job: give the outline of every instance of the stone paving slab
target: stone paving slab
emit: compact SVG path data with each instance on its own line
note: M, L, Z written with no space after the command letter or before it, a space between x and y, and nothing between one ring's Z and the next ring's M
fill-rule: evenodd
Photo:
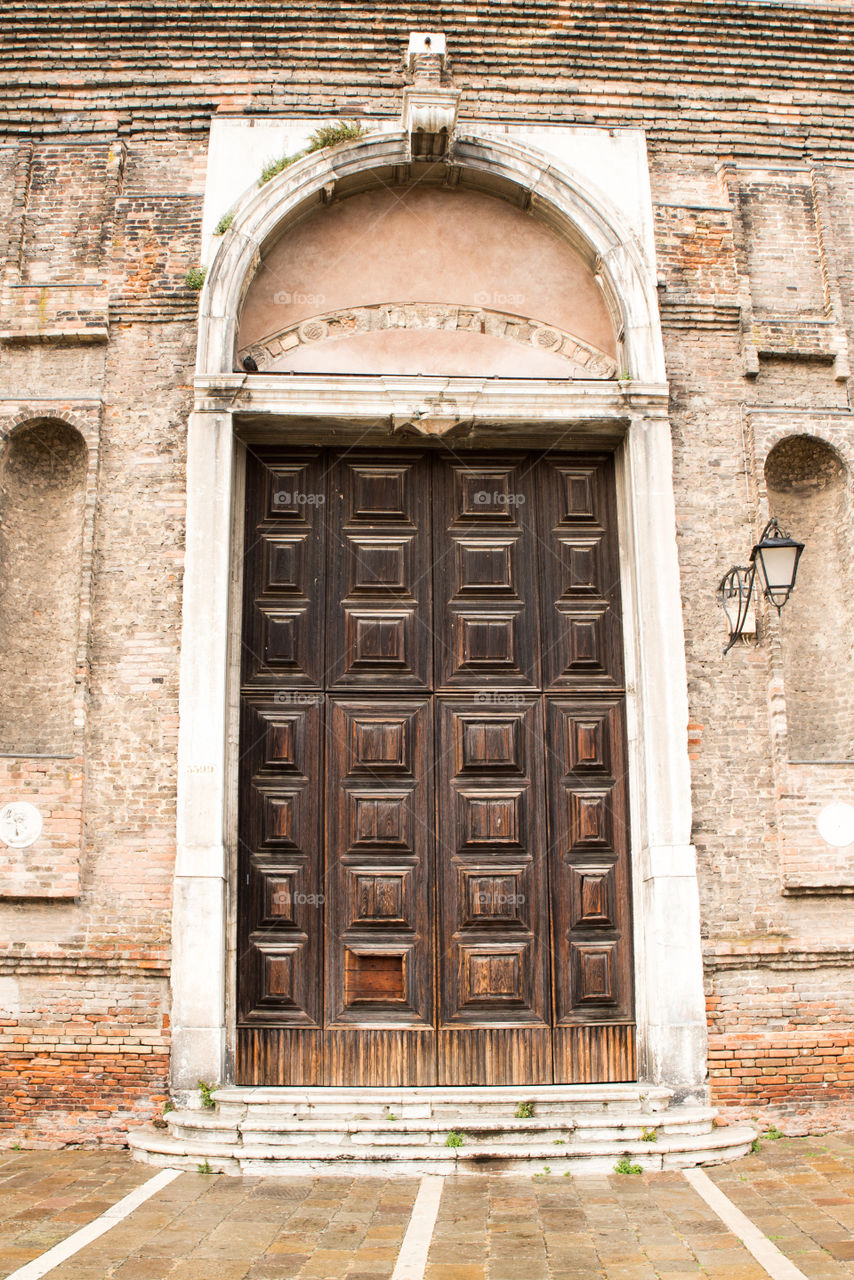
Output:
M611 1177L473 1176L446 1179L424 1280L767 1280L767 1274L678 1172ZM48 1274L53 1280L390 1280L420 1183L418 1178L236 1178L187 1172L177 1178L102 1237ZM854 1280L854 1135L761 1142L758 1152L736 1163L707 1170L716 1184L810 1280ZM152 1169L132 1162L126 1152L7 1152L0 1155L0 1277L6 1275L90 1221L152 1175Z
M149 1179L152 1171L131 1161L125 1151L24 1151L2 1151L0 1155L0 1275L5 1275L43 1253L98 1216L135 1188Z
M854 1276L854 1133L797 1139L759 1140L759 1152L733 1164L708 1170L710 1176L729 1199L811 1280L852 1280Z

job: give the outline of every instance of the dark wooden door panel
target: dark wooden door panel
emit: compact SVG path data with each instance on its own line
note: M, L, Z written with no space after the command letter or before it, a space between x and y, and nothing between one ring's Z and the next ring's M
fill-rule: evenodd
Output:
M428 1052L434 1026L432 919L433 802L431 702L427 699L381 697L365 700L329 698L328 733L326 1024L329 1029L372 1032L366 1039L376 1050L384 1030L418 1029L422 1035L412 1061L417 1063ZM341 1059L342 1036L329 1038L331 1074L339 1074L333 1062ZM366 1056L354 1034L354 1064Z
M619 689L623 683L623 665L613 457L564 457L548 457L540 464L539 489L541 554L540 560L543 640L543 688L585 691Z
M318 697L290 690L283 693L244 695L241 712L241 798L242 812L239 867L241 903L239 935L239 1020L245 1025L267 1023L282 1026L319 1027L322 1023L322 993L316 978L322 959L324 890L319 798L316 782L322 766L321 745L322 716Z
M438 1083L442 1085L532 1085L553 1082L551 1028L480 1027L476 1028L441 1028L439 1034Z
M530 523L537 517L530 457L522 455L498 462L494 457L438 458L437 463L434 544L435 688L486 688L497 686L536 688L539 682L538 603L535 595L534 546Z
M241 669L244 685L275 687L322 687L323 677L324 600L318 588L324 564L326 491L325 469L318 451L287 451L277 448L253 447L248 457L244 546L244 602Z
M604 1023L557 1026L552 1030L555 1083L579 1084L629 1082L637 1079L636 1050L636 1033L634 1023Z
M555 971L555 1024L617 1022L632 1018L633 998L629 866L629 845L623 700L607 702L549 697L547 701L547 760L550 806L551 893L554 953L563 959Z
M465 698L438 697L438 880L440 895L440 1004L442 1028L466 1029L467 1035L442 1036L442 1080L472 1082L472 1073L481 1069L498 1028L515 1028L518 1034L508 1039L517 1047L489 1072L512 1084L519 1062L527 1063L519 1083L527 1082L531 1062L537 1060L541 1037L533 1029L548 1027L548 896L545 848L541 710L540 699L507 693L496 706L491 694ZM551 1078L550 1061L540 1068Z
M327 687L402 688L429 688L432 681L429 460L417 455L383 455L348 454L335 464L331 474L330 509Z

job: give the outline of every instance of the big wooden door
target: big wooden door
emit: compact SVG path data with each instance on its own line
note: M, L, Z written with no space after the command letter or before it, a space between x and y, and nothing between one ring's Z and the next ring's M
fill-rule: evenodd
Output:
M294 451L249 449L244 587L238 911L238 1082L257 1084L523 1084L633 1079L634 1037L622 651L612 459L607 455L511 453L458 456L437 451Z

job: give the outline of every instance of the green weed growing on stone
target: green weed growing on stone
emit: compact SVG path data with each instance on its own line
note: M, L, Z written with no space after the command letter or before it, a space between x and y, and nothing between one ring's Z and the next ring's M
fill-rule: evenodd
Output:
M648 1142L656 1142L658 1137L657 1129L645 1127L642 1130L641 1141Z
M758 1137L753 1139L750 1149L751 1153L756 1153L760 1152L761 1148L761 1144Z
M200 1174L213 1174L214 1171L206 1157L206 1159L197 1165L197 1169Z
M445 1147L455 1148L459 1148L463 1146L464 1142L464 1136L462 1133L452 1129L447 1136L445 1143Z
M285 156L267 163L262 170L258 183L259 187L264 185L279 173L294 164L306 154L304 150L289 156Z
M258 183L259 187L264 185L279 173L310 153L345 142L352 141L364 136L365 131L358 122L339 121L318 128L311 136L305 148L291 155L281 157L268 163L262 170Z
M206 267L193 267L188 270L185 276L185 282L186 286L196 291L200 291L204 284L206 276Z
M640 1175L643 1171L640 1165L633 1163L630 1155L625 1155L618 1161L614 1167L616 1173L623 1175Z
M519 1102L514 1113L516 1118L533 1118L534 1114L534 1104L531 1102Z
M215 235L220 236L224 234L231 226L234 220L234 212L228 212L221 217L214 230Z
M775 1141L785 1136L774 1124L771 1124L762 1136L764 1138L768 1140Z
M321 126L311 135L306 153L319 150L346 142L355 140L363 136L365 132L359 122L345 121L339 121L332 124Z
M199 1079L198 1086L200 1091L203 1109L214 1109L216 1105L212 1095L217 1087L215 1084L209 1084Z

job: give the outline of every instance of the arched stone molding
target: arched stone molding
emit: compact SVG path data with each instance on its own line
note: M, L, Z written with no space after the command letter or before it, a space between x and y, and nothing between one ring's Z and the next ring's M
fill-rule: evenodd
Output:
M453 145L449 164L488 192L527 206L578 247L594 265L621 342L619 381L294 374L286 376L235 373L236 337L241 304L264 250L319 201L368 189L378 170L393 182L395 167L410 161L406 134L384 133L304 158L243 199L214 258L201 299L195 409L189 426L187 539L182 650L173 980L173 1084L177 1091L228 1077L234 937L230 920L230 860L235 838L235 783L234 656L239 649L238 563L243 498L239 448L235 448L234 415L247 416L269 438L349 439L393 441L397 430L439 435L461 432L490 446L508 438L611 440L617 447L621 568L627 666L639 1068L641 1080L671 1087L678 1096L703 1095L706 1075L706 1033L695 857L690 841L691 811L687 736L688 706L672 479L671 437L653 264L611 204L554 158L506 137L460 136Z
M361 334L395 330L432 330L486 333L558 358L565 367L554 376L578 379L606 380L616 377L617 367L613 358L576 335L547 324L495 309L460 306L443 303L418 303L393 302L352 308L318 315L282 328L238 351L238 360L251 356L260 372L268 371L285 354L326 342Z
M465 135L455 139L451 164L487 193L513 195L584 254L592 264L612 314L621 346L621 368L635 381L648 385L664 383L665 375L653 265L647 262L638 240L605 196L534 148L510 139ZM260 263L263 248L288 230L288 226L311 208L334 197L339 188L350 195L373 184L372 174L411 163L406 133L380 133L357 142L310 154L243 198L215 256L201 296L197 372L198 376L229 375L235 368L237 323L243 298Z

